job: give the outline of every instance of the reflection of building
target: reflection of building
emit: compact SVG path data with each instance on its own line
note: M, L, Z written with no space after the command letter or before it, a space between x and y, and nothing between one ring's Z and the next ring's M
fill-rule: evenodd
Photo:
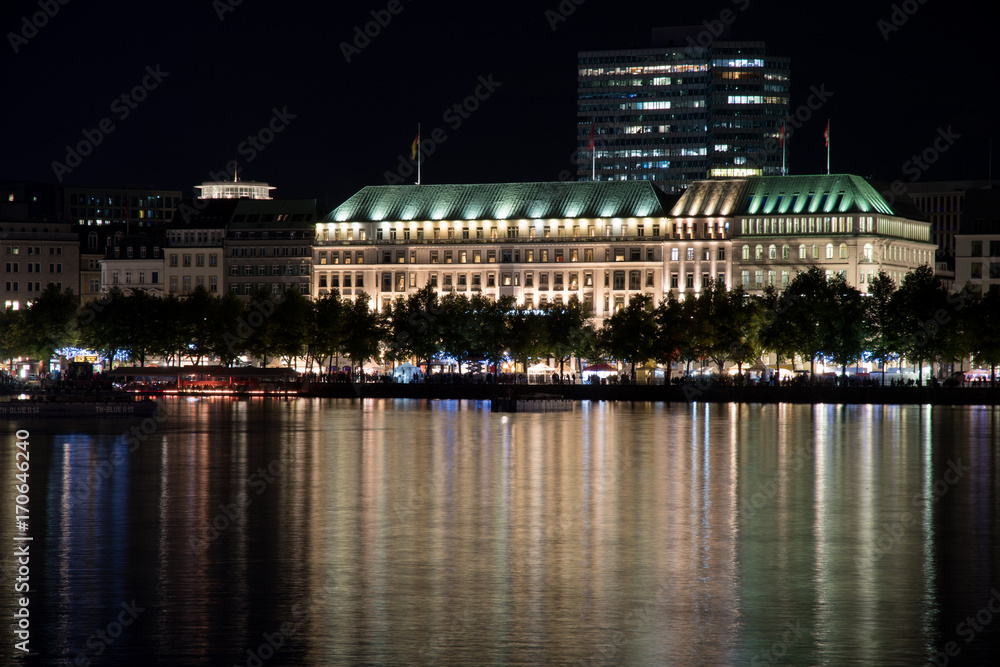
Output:
M781 149L777 145L778 132L789 111L789 59L765 55L764 42L718 42L699 47L694 39L701 27L654 30L654 48L579 52L578 57L578 178L589 181L592 169L589 139L594 128L597 180L654 180L667 192L679 192L691 182L708 177L730 177L756 175L779 175L782 167Z
M955 288L960 288L968 282L981 290L993 290L1000 289L1000 190L991 189L987 190L970 190L966 192L965 203L960 230L956 236L955 279Z
M16 310L32 302L51 282L63 291L71 289L76 294L80 292L79 240L68 223L23 222L0 222L0 257L2 257L3 279L0 283L4 305Z
M925 264L934 266L934 247L929 240L930 224L906 216L901 210L890 206L866 180L853 175L812 175L705 181L692 184L671 213L687 224L718 220L720 216L729 221L732 232L733 278L748 291L762 290L768 284L783 290L797 273L815 266L826 271L828 278L840 273L849 283L864 292L878 271L885 271L898 283L908 271Z

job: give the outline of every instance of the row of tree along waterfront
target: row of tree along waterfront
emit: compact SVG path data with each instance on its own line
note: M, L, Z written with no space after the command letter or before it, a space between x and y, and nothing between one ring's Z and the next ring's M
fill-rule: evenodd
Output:
M344 299L336 291L311 301L293 289L278 296L261 291L247 302L229 293L220 297L198 288L185 298L115 291L79 310L74 296L50 286L26 310L6 310L0 318L0 353L6 359L23 356L49 360L62 347L74 345L96 351L109 360L123 356L141 367L154 357L173 363L215 361L230 366L246 355L264 365L276 359L328 372L345 356L355 368L374 358L391 364L414 358L421 365L448 357L458 364L482 358L494 365L510 359L527 367L533 360L556 359L562 368L571 357L595 361L620 361L632 368L650 361L669 366L674 362L744 367L773 352L778 362L802 360L813 370L816 359L843 368L868 360L882 368L906 359L922 368L927 362L961 366L966 359L994 371L1000 356L1000 294L993 290L981 295L969 286L951 294L926 265L907 274L898 286L886 273L878 273L864 295L838 275L830 279L818 268L799 273L781 293L769 285L759 296L715 284L679 300L671 294L656 305L645 295L631 295L628 304L596 327L578 300L524 309L507 296L495 301L478 293L440 295L429 286L396 300L381 312L371 311L366 294Z

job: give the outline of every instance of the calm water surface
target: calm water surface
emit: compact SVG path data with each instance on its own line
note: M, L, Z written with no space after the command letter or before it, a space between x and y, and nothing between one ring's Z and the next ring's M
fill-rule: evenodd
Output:
M572 413L498 415L476 402L165 400L162 424L135 420L8 422L0 455L10 481L0 537L13 545L15 429L31 432L31 656L22 664L167 665L924 665L996 664L1000 624L998 421L997 408L582 403ZM13 550L4 550L0 610L10 619L15 609ZM0 649L0 663L14 664L13 632ZM135 425L142 439L122 436Z

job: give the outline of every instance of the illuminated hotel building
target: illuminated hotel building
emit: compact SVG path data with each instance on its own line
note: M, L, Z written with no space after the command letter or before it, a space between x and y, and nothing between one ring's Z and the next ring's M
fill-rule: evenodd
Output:
M634 294L648 294L656 304L669 293L681 298L719 280L727 287L740 282L748 291L762 290L767 283L783 288L796 273L817 265L831 276L838 272L863 291L881 268L898 281L909 270L934 260L928 223L900 216L865 179L847 174L705 180L696 182L680 198L666 194L650 182L637 181L381 186L365 187L314 225L312 295L318 298L335 290L349 299L361 293L374 297L371 307L378 309L429 284L440 293L483 294L490 297L513 296L519 305L535 307L549 303L566 303L574 296L600 320L625 305Z
M484 294L493 298L510 295L521 305L537 306L549 303L566 303L574 296L600 318L625 305L632 294L649 294L657 303L669 289L679 293L697 290L705 281L720 279L730 284L726 222L721 219L694 225L671 221L666 214L676 200L647 182L486 183L478 185L371 186L362 189L317 224L314 251L314 294L321 296L335 289L348 298L360 292L375 296L372 307L379 308L430 283L439 293Z
M765 55L764 42L717 41L700 47L692 35L699 29L654 30L654 48L582 52L578 54L577 160L579 180L592 179L592 153L588 146L593 127L596 153L596 180L654 180L665 192L680 193L691 182L706 178L781 174L782 155L776 139L782 123L789 115L790 59Z
M754 178L696 182L692 185L671 212L679 220L687 222L717 216L721 210L730 222L732 233L733 276L748 292L757 292L770 285L783 290L798 272L818 266L830 278L837 274L844 276L848 283L864 292L880 270L884 271L898 283L911 270L926 263L933 268L935 245L930 241L930 223L911 219L893 207L864 179L853 175L835 174Z

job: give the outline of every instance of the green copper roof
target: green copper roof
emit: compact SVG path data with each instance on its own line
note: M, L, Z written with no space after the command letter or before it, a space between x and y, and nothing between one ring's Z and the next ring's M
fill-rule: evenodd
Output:
M675 200L647 181L570 182L448 185L402 185L365 187L326 216L325 222L371 222L394 221L473 220L659 217L665 216Z
M746 195L745 213L752 215L836 213L878 213L893 215L893 211L877 191L860 176L842 174L826 175L780 176L750 178Z
M861 177L847 174L822 175L770 176L700 181L691 185L671 212L675 216L811 214L830 213L880 213L888 215L897 215L875 188Z

